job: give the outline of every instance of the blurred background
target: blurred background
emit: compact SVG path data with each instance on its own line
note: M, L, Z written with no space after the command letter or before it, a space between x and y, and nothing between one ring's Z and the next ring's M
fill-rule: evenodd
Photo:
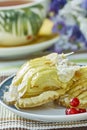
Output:
M7 74L16 72L19 68L26 60L48 54L52 52L62 53L75 52L74 54L70 56L71 60L82 65L83 64L87 64L87 0L50 0L50 3L48 2L49 0L43 0L38 4L33 5L35 6L30 6L27 10L28 4L23 10L22 8L16 9L16 5L14 9L15 10L7 10L3 11L8 7L3 8L1 5L3 1L1 0L0 1L0 40L1 38L0 45L0 71ZM39 0L35 0L35 3L39 2L37 1ZM2 35L2 32L4 32L4 35ZM26 39L26 45L24 42ZM6 31L6 35L5 34Z
M29 51L30 51L34 53L34 52L46 49L50 51L54 51L59 53L64 52L75 51L73 52L82 51L86 51L87 49L87 0L43 0L39 2L35 0L33 3L35 3L33 6L31 1L31 5L29 5L29 0L25 0L27 4L23 6L17 7L16 3L14 3L16 7L7 6L6 0L5 0L4 4L2 0L0 2L0 47L12 47L26 45L30 45L34 44L41 43L45 42L43 47L37 50L36 51L36 46L33 52L29 47ZM57 35L58 39L57 40L53 40ZM8 2L8 5L13 4L10 2ZM2 3L3 5L6 3L5 7L3 6L2 8ZM18 3L19 0L17 0ZM22 0L23 3L24 0Z
M52 48L49 48L59 53L69 51L86 51L87 47L87 0L51 0L51 4L49 6L48 19L54 23L52 28L52 32L54 33L58 33L59 34L59 38L57 43L52 46Z

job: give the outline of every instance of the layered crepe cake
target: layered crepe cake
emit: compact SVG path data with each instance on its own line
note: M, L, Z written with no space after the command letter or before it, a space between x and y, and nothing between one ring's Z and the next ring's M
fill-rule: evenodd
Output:
M64 106L68 108L70 107L70 102L74 97L75 99L75 97L79 99L80 103L78 107L79 108L81 108L86 109L87 107L87 66L84 66L80 67L80 68L76 73L77 77L78 77L76 81L71 85L68 91L66 91L66 93L56 100L54 101L59 105L60 105Z
M10 105L11 104L15 105L18 108L30 108L35 107L48 103L48 102L56 100L57 104L61 104L63 106L68 106L68 102L66 102L71 99L70 98L78 96L79 99L85 99L83 100L87 102L86 99L87 96L83 95L85 94L87 95L85 89L86 91L87 85L87 76L86 72L87 70L87 66L83 67L75 64L69 61L66 54L62 54L52 53L51 54L37 58L27 61L18 71L16 75L14 77L9 87L9 91L4 93L4 101ZM81 85L84 84L84 87ZM80 89L80 92L77 91ZM67 100L66 99L66 94L67 96ZM75 90L75 94L74 92Z

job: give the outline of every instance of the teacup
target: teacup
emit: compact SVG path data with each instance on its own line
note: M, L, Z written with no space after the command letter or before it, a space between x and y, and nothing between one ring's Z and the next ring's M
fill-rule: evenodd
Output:
M38 33L39 30L46 16L50 0L18 0L14 1L10 0L11 1L6 0L2 0L1 2L0 0L0 46L16 46L28 44Z

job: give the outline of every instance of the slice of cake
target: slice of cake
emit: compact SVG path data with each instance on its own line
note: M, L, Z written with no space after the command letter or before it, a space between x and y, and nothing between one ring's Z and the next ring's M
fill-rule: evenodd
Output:
M67 90L66 93L64 95L60 96L61 97L57 99L56 102L56 103L66 107L70 107L70 102L74 97L75 99L75 97L79 99L80 103L78 106L78 108L87 108L87 66L81 66L79 70L76 72L76 76L77 78L69 88L68 92Z
M70 88L78 78L77 72L80 68L80 66L72 63L67 59L65 54L61 54L53 53L46 56L41 57L30 60L21 67L14 78L13 79L11 84L9 87L9 92L6 92L4 95L4 99L6 103L15 105L18 108L29 108L39 106L48 102L52 101L56 99L59 99L60 96L65 94L66 92L70 90Z

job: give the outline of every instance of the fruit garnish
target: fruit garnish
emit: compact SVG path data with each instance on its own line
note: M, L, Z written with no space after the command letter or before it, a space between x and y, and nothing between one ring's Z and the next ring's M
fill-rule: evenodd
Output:
M86 111L86 109L78 109L78 112L81 113L85 113Z
M78 114L78 110L75 108L67 108L65 112L67 114L65 115L77 114Z
M79 99L75 97L76 98L74 98L70 100L70 104L72 107L76 107L80 104Z
M79 99L75 97L76 98L72 98L70 101L70 108L67 108L65 111L66 116L67 115L76 114L85 113L86 111L86 109L80 108L76 108L78 107L80 103Z

